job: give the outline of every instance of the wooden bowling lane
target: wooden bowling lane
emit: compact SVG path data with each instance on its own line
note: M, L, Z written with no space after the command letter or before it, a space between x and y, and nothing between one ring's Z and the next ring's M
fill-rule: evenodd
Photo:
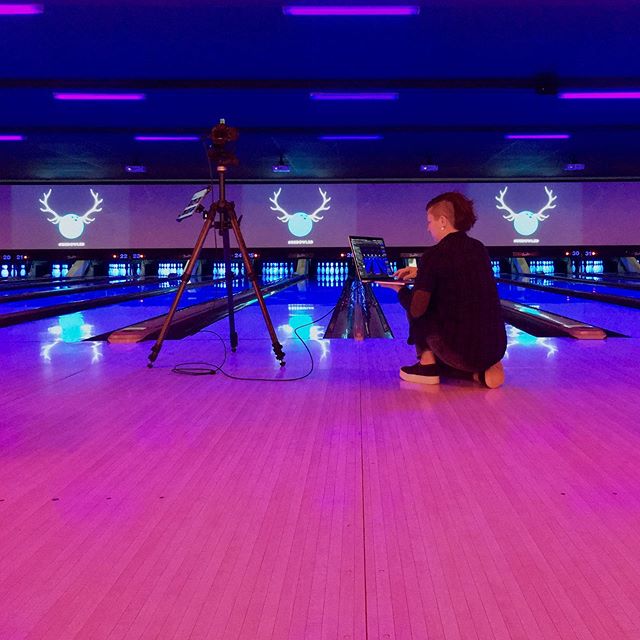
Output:
M317 366L312 376L295 383L242 382L217 375L197 378L170 373L174 363L197 360L222 361L220 340L206 332L166 344L154 370L145 369L149 345L103 344L99 359L91 355L91 343L62 344L43 359L38 340L1 340L9 329L0 330L0 514L0 638L184 639L201 638L266 639L332 638L447 639L635 640L640 633L640 549L637 544L640 508L640 391L635 380L640 341L634 338L589 342L556 339L512 340L505 363L508 384L492 392L461 382L420 388L398 380L398 367L414 360L411 348L404 344L400 314L388 313L397 340L309 340ZM284 377L307 371L307 352L282 328L300 309L289 289L267 300L287 351L287 369L280 371L256 305L239 313L240 346L224 367L236 376ZM304 313L315 314L312 292L305 292ZM215 331L226 336L225 321Z

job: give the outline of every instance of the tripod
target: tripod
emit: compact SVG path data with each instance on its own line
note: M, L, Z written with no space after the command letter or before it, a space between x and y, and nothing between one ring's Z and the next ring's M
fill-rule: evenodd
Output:
M279 342L257 281L240 228L240 223L235 211L235 204L225 199L225 175L227 167L221 160L221 150L212 151L220 162L217 167L219 192L219 198L208 210L204 210L204 223L186 267L182 275L180 284L159 335L148 357L149 361L147 366L151 369L158 356L180 301L210 230L212 226L218 230L223 240L223 252L231 348L235 352L239 340L235 328L235 318L233 306L233 297L232 278L230 266L230 253L229 230L232 229L242 256L247 276L251 283L262 313L266 326L271 338L274 353L281 366L285 365L284 359L285 355L282 346ZM222 143L214 136L214 147L222 145L228 141L226 137ZM222 152L226 160L234 157L227 152ZM222 120L221 124L216 126L213 131L225 126ZM222 135L228 136L225 130Z

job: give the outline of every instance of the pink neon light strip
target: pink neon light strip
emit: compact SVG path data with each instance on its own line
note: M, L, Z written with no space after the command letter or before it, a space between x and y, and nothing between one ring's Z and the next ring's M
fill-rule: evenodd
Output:
M138 141L152 142L165 141L181 142L186 141L197 141L201 139L197 136L147 136L141 135L139 136L135 136L135 140Z
M55 92L53 95L56 100L75 101L138 101L143 100L146 98L145 94L139 93L67 93Z
M0 141L23 141L25 136L21 135L16 135L10 134L12 135L0 135Z
M570 138L570 134L507 134L504 139L544 139L565 140Z
M560 93L558 97L561 99L640 99L640 91L622 91L620 92L566 92Z
M310 93L310 99L321 101L334 101L362 100L366 101L370 100L381 101L387 101L398 100L399 96L398 92L314 92Z
M39 4L0 4L0 15L34 15L43 13L43 5Z
M417 5L362 5L358 6L344 5L331 5L303 6L285 5L283 8L283 14L293 16L411 16L420 14L420 7Z
M352 140L353 141L379 140L384 139L382 135L375 134L371 135L324 135L319 137L320 140L325 141Z

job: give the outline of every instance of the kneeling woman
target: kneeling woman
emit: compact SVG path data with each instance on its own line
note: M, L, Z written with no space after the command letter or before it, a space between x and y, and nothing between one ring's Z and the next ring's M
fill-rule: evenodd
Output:
M506 334L495 281L488 252L481 242L466 235L477 220L471 200L456 192L448 192L434 198L427 205L427 229L437 244L427 249L422 257L418 268L412 267L401 269L395 274L401 280L415 279L413 287L391 284L398 290L399 300L409 315L409 344L415 344L419 360L417 364L400 368L400 377L406 381L425 384L438 384L441 375L475 380L490 388L499 387L504 381L504 373L501 362L506 349Z

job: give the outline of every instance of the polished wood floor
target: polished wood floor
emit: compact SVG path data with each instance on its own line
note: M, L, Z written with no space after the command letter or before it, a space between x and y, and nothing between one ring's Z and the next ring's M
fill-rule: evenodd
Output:
M508 385L492 392L463 382L424 388L399 381L397 369L413 359L403 340L311 341L316 371L303 381L270 383L175 375L170 366L185 360L222 361L222 349L216 337L206 332L165 346L154 370L144 368L149 345L45 342L46 330L6 329L0 336L0 639L349 640L637 640L640 636L640 389L637 379L640 339L612 339L596 343L551 339L523 340L513 335L506 362ZM255 307L239 313L240 348L224 367L239 376L293 377L308 370L308 355L293 338L285 341L288 363L284 373L277 369Z

